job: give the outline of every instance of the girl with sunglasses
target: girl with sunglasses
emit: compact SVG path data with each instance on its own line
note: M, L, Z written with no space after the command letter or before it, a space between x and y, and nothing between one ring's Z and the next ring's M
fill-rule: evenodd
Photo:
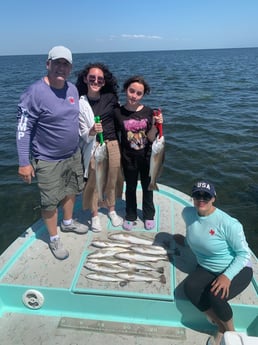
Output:
M123 224L123 228L128 231L132 230L134 224L137 218L137 209L136 192L138 180L138 176L140 176L143 196L142 204L142 208L145 230L152 230L155 226L155 210L153 200L153 191L148 190L150 179L149 173L152 144L158 132L154 122L163 123L163 118L161 113L160 116L153 116L153 110L141 103L143 97L150 92L150 87L142 76L134 76L125 81L123 89L126 94L126 103L115 111L115 122L117 129L121 134L121 141L120 139L123 171L126 183L126 215Z
M108 214L111 220L112 225L116 227L122 225L122 218L117 215L115 208L116 198L122 196L123 180L120 164L121 159L119 145L115 129L113 116L115 108L119 107L117 92L118 87L116 79L106 66L101 63L89 63L79 74L76 84L80 98L80 117L79 115L81 144L83 158L84 172L84 177L87 181L83 193L83 209L91 209L92 214L91 225L92 231L99 232L102 230L98 210L99 205L98 202L99 198L96 185L95 159L93 154L96 148L100 143L100 137L96 134L102 133L107 148L108 158L108 170L106 180L105 194L106 198L102 206L108 207ZM100 122L95 124L94 117L100 116Z
M182 214L184 220L186 224L186 241L197 259L197 265L196 270L189 274L184 283L184 290L186 295L190 300L200 311L205 313L207 317L212 323L218 327L218 332L207 340L207 345L219 345L223 336L223 333L227 331L234 331L233 314L232 309L228 301L242 292L249 284L252 278L253 273L250 260L250 251L244 235L243 227L237 219L233 218L213 205L216 199L216 194L214 186L208 181L199 181L192 187L192 195L194 207L185 207ZM184 244L185 237L179 235L173 235L177 243Z

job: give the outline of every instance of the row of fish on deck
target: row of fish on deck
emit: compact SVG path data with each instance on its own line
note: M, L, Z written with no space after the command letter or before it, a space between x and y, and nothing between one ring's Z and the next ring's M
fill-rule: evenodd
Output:
M130 282L150 282L157 281L163 284L167 283L164 273L164 267L161 266L161 263L170 259L170 255L173 255L173 251L162 246L153 244L153 240L126 233L120 232L118 233L110 233L107 240L94 240L91 242L91 246L95 247L95 250L88 254L84 267L91 272L86 275L86 278L104 282L119 282L121 287Z

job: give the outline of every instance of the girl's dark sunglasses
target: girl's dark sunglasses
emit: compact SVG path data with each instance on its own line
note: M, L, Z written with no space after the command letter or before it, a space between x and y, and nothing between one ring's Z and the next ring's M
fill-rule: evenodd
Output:
M209 201L213 198L212 197L209 193L203 193L197 192L193 194L192 193L192 197L197 200Z
M104 83L104 77L92 75L90 75L89 74L88 79L90 83L95 83L95 80L98 85L103 85Z

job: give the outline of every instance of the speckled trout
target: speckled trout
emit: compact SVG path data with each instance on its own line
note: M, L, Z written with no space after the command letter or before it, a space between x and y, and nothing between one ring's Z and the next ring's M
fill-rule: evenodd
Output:
M108 160L107 157L107 148L104 142L102 145L98 145L95 151L95 161L96 181L96 186L98 193L99 200L101 203L104 199L104 192L106 183L107 175Z
M88 261L84 264L85 269L86 268L92 271L101 272L110 274L114 274L123 272L127 272L127 269L122 267L123 266L115 265L110 265L102 263L99 263Z
M152 255L167 255L167 250L164 248L160 246L148 245L141 245L135 246L137 245L132 245L130 249L138 253Z
M111 257L118 253L125 251L128 251L128 248L116 247L109 247L111 248L106 248L97 250L89 254L88 253L87 259L98 258Z
M148 273L140 274L142 273L127 272L123 272L125 273L118 273L116 276L122 279L127 281L140 282L150 282L157 281L163 283L161 284L165 284L166 283L166 279L164 275L160 275L159 277L156 277Z
M125 251L123 252L117 253L114 255L116 259L117 258L134 262L157 262L162 260L167 261L168 259L169 258L165 255L153 255L143 254L137 253L133 251Z
M123 242L128 242L132 244L133 244L152 245L153 241L152 240L141 237L134 236L134 235L122 232L118 232L120 233L114 233L109 235L108 238L112 240Z
M102 282L120 282L122 287L123 286L126 285L126 281L122 278L118 277L117 275L113 275L105 274L101 272L91 272L86 275L86 278L93 280L99 281Z
M164 267L155 267L150 264L146 263L141 263L126 261L121 261L119 264L118 262L119 266L126 268L129 271L155 271L160 273L164 273Z
M157 179L160 175L162 170L163 165L165 156L165 141L164 136L163 136L159 138L157 137L152 144L152 150L150 162L150 166L149 175L151 179L148 188L148 190L152 191L155 190L159 190L157 183Z
M107 257L102 257L88 258L86 262L91 261L89 262L95 263L102 264L102 263L110 265L119 264L121 263L121 260L117 258L115 258L112 256L105 256Z
M107 241L101 240L93 240L91 243L91 245L98 248L102 248L117 247L121 247L126 248L130 247L130 243L126 243L110 241L106 240Z

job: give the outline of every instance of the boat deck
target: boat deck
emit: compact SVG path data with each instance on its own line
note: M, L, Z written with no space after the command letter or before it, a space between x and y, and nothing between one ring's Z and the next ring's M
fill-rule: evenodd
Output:
M48 234L41 219L24 232L0 257L0 319L1 345L24 344L53 344L72 345L114 343L119 339L126 345L134 344L143 345L151 340L153 344L165 345L172 344L205 344L207 338L214 330L213 326L204 318L203 314L194 308L184 296L182 283L187 274L195 267L195 259L189 248L177 246L173 240L173 233L184 233L184 224L181 217L182 208L192 203L190 197L174 189L159 184L160 191L154 193L156 212L156 228L150 231L144 230L141 213L141 189L136 190L139 204L139 218L136 225L130 234L150 240L155 244L165 246L170 255L151 264L157 269L164 268L164 275L155 270L153 281L149 282L120 281L101 281L88 279L87 275L92 272L84 267L89 255L98 249L91 244L95 240L107 240L109 235L124 232L121 227L113 228L105 209L100 210L101 221L104 230L100 233L89 232L85 235L68 234L61 233L62 242L70 252L69 258L63 261L55 260L48 247ZM253 281L243 294L231 301L235 317L235 324L238 331L257 336L258 332L257 282L258 274L257 260L253 255L253 260L255 275ZM78 196L75 209L75 214L78 221L89 225L90 213L81 210L81 198ZM117 213L123 217L125 206L124 199L117 203Z

